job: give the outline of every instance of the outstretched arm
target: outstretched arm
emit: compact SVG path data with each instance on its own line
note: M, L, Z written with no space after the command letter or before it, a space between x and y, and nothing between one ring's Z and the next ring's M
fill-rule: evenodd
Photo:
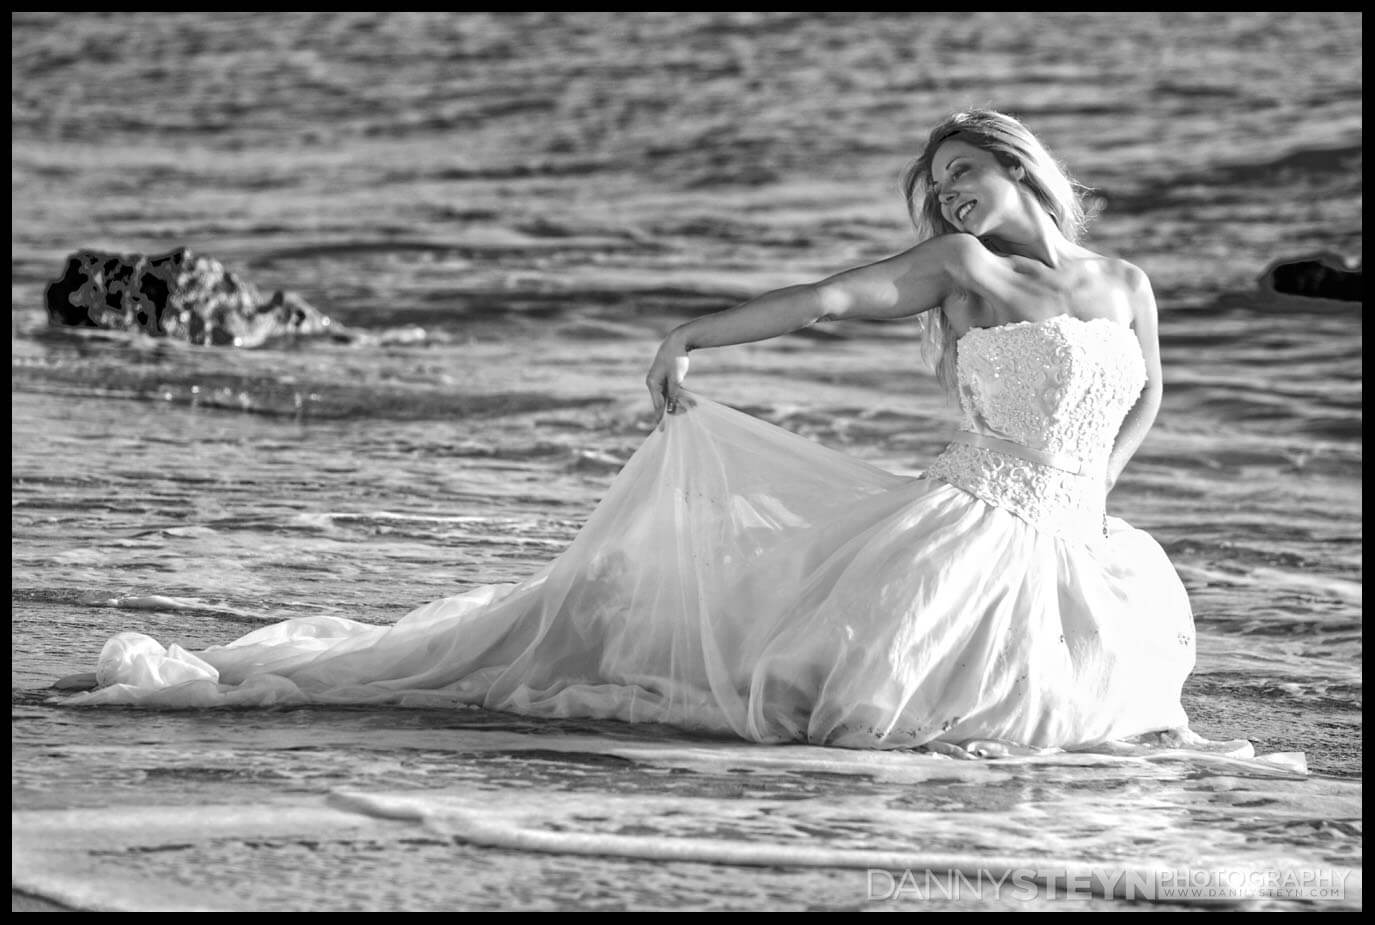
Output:
M646 378L657 414L677 403L677 393L688 368L688 353L693 350L763 340L807 327L821 321L849 319L891 319L914 315L939 306L956 286L964 285L982 246L972 235L954 234L935 237L895 256L867 265L850 269L814 283L789 286L765 294L732 308L697 318L674 329L664 340Z
M1155 420L1161 403L1163 388L1158 336L1158 319L1157 306L1149 280L1140 269L1130 266L1127 279L1134 317L1133 327L1140 344L1146 366L1146 383L1135 404L1125 417L1109 457L1106 485L1106 490L1111 491L1128 462L1144 440Z

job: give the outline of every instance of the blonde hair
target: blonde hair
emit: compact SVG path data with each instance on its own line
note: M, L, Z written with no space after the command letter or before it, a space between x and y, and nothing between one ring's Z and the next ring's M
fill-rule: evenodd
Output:
M931 174L933 156L942 143L953 137L991 153L1005 168L1022 167L1024 184L1072 244L1080 239L1088 221L1084 198L1090 190L1074 180L1066 168L1017 118L989 109L974 109L952 113L932 130L921 154L904 170L902 188L919 242L940 235L959 231L943 217L939 200L933 193ZM955 335L942 309L933 309L922 314L923 352L945 388L953 393L956 389L955 364Z

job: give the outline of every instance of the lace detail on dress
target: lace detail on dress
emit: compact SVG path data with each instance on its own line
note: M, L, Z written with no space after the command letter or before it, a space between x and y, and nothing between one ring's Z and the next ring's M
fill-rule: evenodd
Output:
M1009 511L1045 531L1085 539L1103 534L1105 510L1103 475L1096 469L1085 475L1078 475L995 451L953 442L941 453L924 474L946 481L993 505Z
M1104 485L1107 463L1120 425L1145 384L1145 363L1132 330L1109 319L1084 320L1063 314L1042 320L968 331L957 343L956 367L964 430L988 435L1046 452L1077 457L1084 465L1083 475L1075 474L987 448L954 443L941 453L926 472L1053 533L1085 539L1102 535L1104 527Z

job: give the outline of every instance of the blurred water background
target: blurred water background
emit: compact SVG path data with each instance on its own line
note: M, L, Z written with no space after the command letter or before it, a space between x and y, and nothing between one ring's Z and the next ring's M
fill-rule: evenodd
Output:
M1361 305L1272 295L1255 284L1271 260L1321 251L1361 259L1361 13L12 13L12 781L17 846L32 858L15 884L74 906L285 908L870 908L863 872L532 854L425 835L395 818L338 810L338 791L408 794L435 808L458 792L552 826L716 841L1159 859L1260 858L1309 867L1361 864ZM1242 762L985 763L745 746L611 724L535 722L489 714L320 709L189 714L63 709L44 688L60 675L91 668L105 637L128 628L197 649L282 618L326 612L379 623L469 586L524 578L564 547L653 423L642 378L661 335L686 318L900 251L913 242L897 179L939 117L978 104L1019 115L1099 196L1088 245L1130 259L1151 275L1160 307L1166 397L1156 425L1110 498L1110 509L1160 540L1189 588L1199 628L1199 666L1183 693L1196 729L1213 740L1250 739L1257 752L1304 752L1312 775L1298 779ZM916 323L826 325L773 341L695 354L689 384L700 392L892 470L920 471L954 415L921 359ZM42 291L77 247L158 254L185 244L267 289L288 288L372 340L213 350L129 335L48 329Z

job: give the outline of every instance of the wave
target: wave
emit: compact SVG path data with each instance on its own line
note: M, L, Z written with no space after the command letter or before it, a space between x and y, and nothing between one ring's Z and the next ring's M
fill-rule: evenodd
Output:
M180 372L158 372L114 365L80 370L15 364L11 394L26 393L71 399L128 400L201 410L228 411L296 421L339 421L379 417L395 421L508 417L532 413L606 406L614 400L604 396L567 396L544 391L459 392L444 386L349 385L342 382L290 383L269 380L252 372L208 374L191 369Z
M339 861L365 848L408 888L390 901L412 908L438 901L464 907L487 898L521 906L546 893L555 902L568 885L520 875L538 858L590 874L613 895L647 879L665 888L656 900L694 907L724 893L739 906L741 877L757 886L799 872L827 893L869 871L953 873L994 878L1018 869L1032 890L1020 900L1033 908L1052 901L1067 875L1079 880L1084 896L1243 905L1266 899L1256 892L1174 897L1122 889L1128 882L1155 883L1168 872L1331 871L1345 889L1336 906L1360 907L1360 873L1330 855L1359 842L1360 783L1312 777L1294 754L1254 756L1240 743L1109 747L1083 752L973 760L931 754L756 745L668 735L592 722L491 725L479 710L448 714L440 737L430 721L335 709L311 712L309 724L289 712L226 726L212 749L166 729L167 746L141 743L145 772L188 803L15 811L15 888L81 908L155 908L189 901L209 907L263 906L328 908L379 889L368 871ZM344 760L349 782L263 800L251 784L278 768L302 789ZM498 864L491 878L435 878L428 861L476 850ZM127 749L66 747L68 760L118 767L128 762ZM253 767L229 778L215 772L245 736L257 744ZM424 767L446 781L397 789ZM262 724L280 726L282 749L268 749ZM998 896L966 896L962 905L982 907Z
M1297 190L1309 186L1345 186L1354 181L1358 192L1363 160L1363 145L1357 140L1297 146L1282 154L1252 159L1227 160L1200 168L1151 179L1149 183L1136 187L1097 190L1115 212L1136 216L1147 216L1158 212L1183 208L1197 209L1203 206L1220 202L1240 203L1252 200L1259 194L1269 195L1276 186L1289 186Z

